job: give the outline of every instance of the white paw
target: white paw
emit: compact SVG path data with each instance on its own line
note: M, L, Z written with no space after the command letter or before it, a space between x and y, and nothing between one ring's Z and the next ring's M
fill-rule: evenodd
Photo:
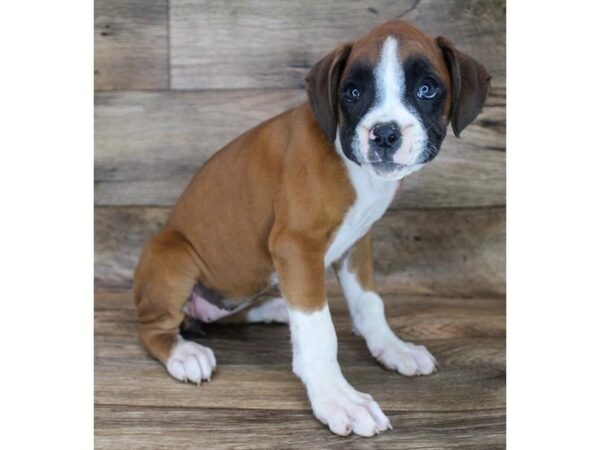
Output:
M210 380L211 375L216 368L216 360L212 350L194 342L185 340L179 337L177 343L172 347L166 367L170 375L179 380L185 382L189 381L200 384L202 380Z
M385 367L391 370L395 370L401 374L408 376L423 375L428 375L434 372L436 368L436 361L424 345L415 345L411 343L405 342L394 336L387 339L384 343L371 350L373 356Z
M369 437L392 428L389 420L378 405L370 395L358 392L346 383L341 386L331 386L327 389L320 389L309 394L314 415L319 421L328 426L332 433L345 436L352 432L360 436Z

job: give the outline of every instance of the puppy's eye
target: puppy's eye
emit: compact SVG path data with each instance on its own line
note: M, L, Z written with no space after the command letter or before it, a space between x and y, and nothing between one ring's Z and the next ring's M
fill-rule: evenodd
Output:
M416 92L416 96L421 99L430 100L435 98L439 93L439 85L434 79L430 78L425 78L418 87Z
M360 98L360 92L358 88L355 84L351 83L350 83L345 86L345 87L343 91L343 95L344 99L347 103L353 103L357 102Z

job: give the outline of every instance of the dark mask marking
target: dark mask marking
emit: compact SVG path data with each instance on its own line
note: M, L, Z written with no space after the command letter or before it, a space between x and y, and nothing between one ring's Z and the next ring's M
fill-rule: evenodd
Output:
M418 163L425 163L431 161L439 152L441 144L446 134L446 125L443 119L443 113L445 102L447 95L447 88L443 83L441 78L430 62L422 54L409 57L403 64L403 68L405 73L405 84L406 88L403 100L406 104L411 106L413 110L417 113L425 129L428 137L428 143L427 147L420 156ZM420 99L416 97L416 92L422 80L427 77L437 80L440 87L440 92L436 98L430 100Z
M346 157L352 161L360 165L356 155L352 152L352 142L355 136L355 131L358 124L361 120L374 105L376 99L375 80L373 69L367 65L359 62L355 64L340 85L339 97L339 102L341 113L339 122L340 130L340 141L342 149ZM343 92L345 87L349 83L354 83L360 91L360 99L354 103L349 103L344 100Z

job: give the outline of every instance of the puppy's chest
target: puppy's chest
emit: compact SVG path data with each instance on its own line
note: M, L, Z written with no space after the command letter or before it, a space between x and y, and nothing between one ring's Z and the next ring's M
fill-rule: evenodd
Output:
M375 221L381 218L393 199L399 184L398 181L379 180L372 177L357 166L355 167L348 166L349 176L355 191L356 198L353 205L349 208L328 249L325 256L325 263L326 267L338 259L353 245L366 234Z

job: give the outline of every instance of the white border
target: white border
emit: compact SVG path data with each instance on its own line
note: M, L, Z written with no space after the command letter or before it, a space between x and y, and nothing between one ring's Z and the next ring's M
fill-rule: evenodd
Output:
M3 214L0 227L0 259L2 278L1 336L2 363L0 395L4 424L0 438L0 448L43 448L56 444L65 449L93 448L93 409L92 208L92 141L93 3L73 0L65 2L7 2L2 8L3 25L0 29L0 48L3 64L0 73L0 197ZM508 264L509 320L508 327L509 449L600 448L600 434L596 429L600 399L598 378L599 310L600 151L598 141L598 14L593 2L577 0L565 3L509 1L508 9Z
M598 13L591 10L594 3L582 1L558 2L510 1L508 9L508 222L508 447L518 449L600 449L600 434L597 429L600 400L598 382L600 331L600 244L600 145L598 141L600 99L598 53Z
M65 2L4 2L1 9L0 52L2 63L0 70L0 202L2 209L0 228L1 318L0 335L2 364L0 390L2 417L0 448L44 448L81 449L93 447L93 5L91 1L72 0Z

